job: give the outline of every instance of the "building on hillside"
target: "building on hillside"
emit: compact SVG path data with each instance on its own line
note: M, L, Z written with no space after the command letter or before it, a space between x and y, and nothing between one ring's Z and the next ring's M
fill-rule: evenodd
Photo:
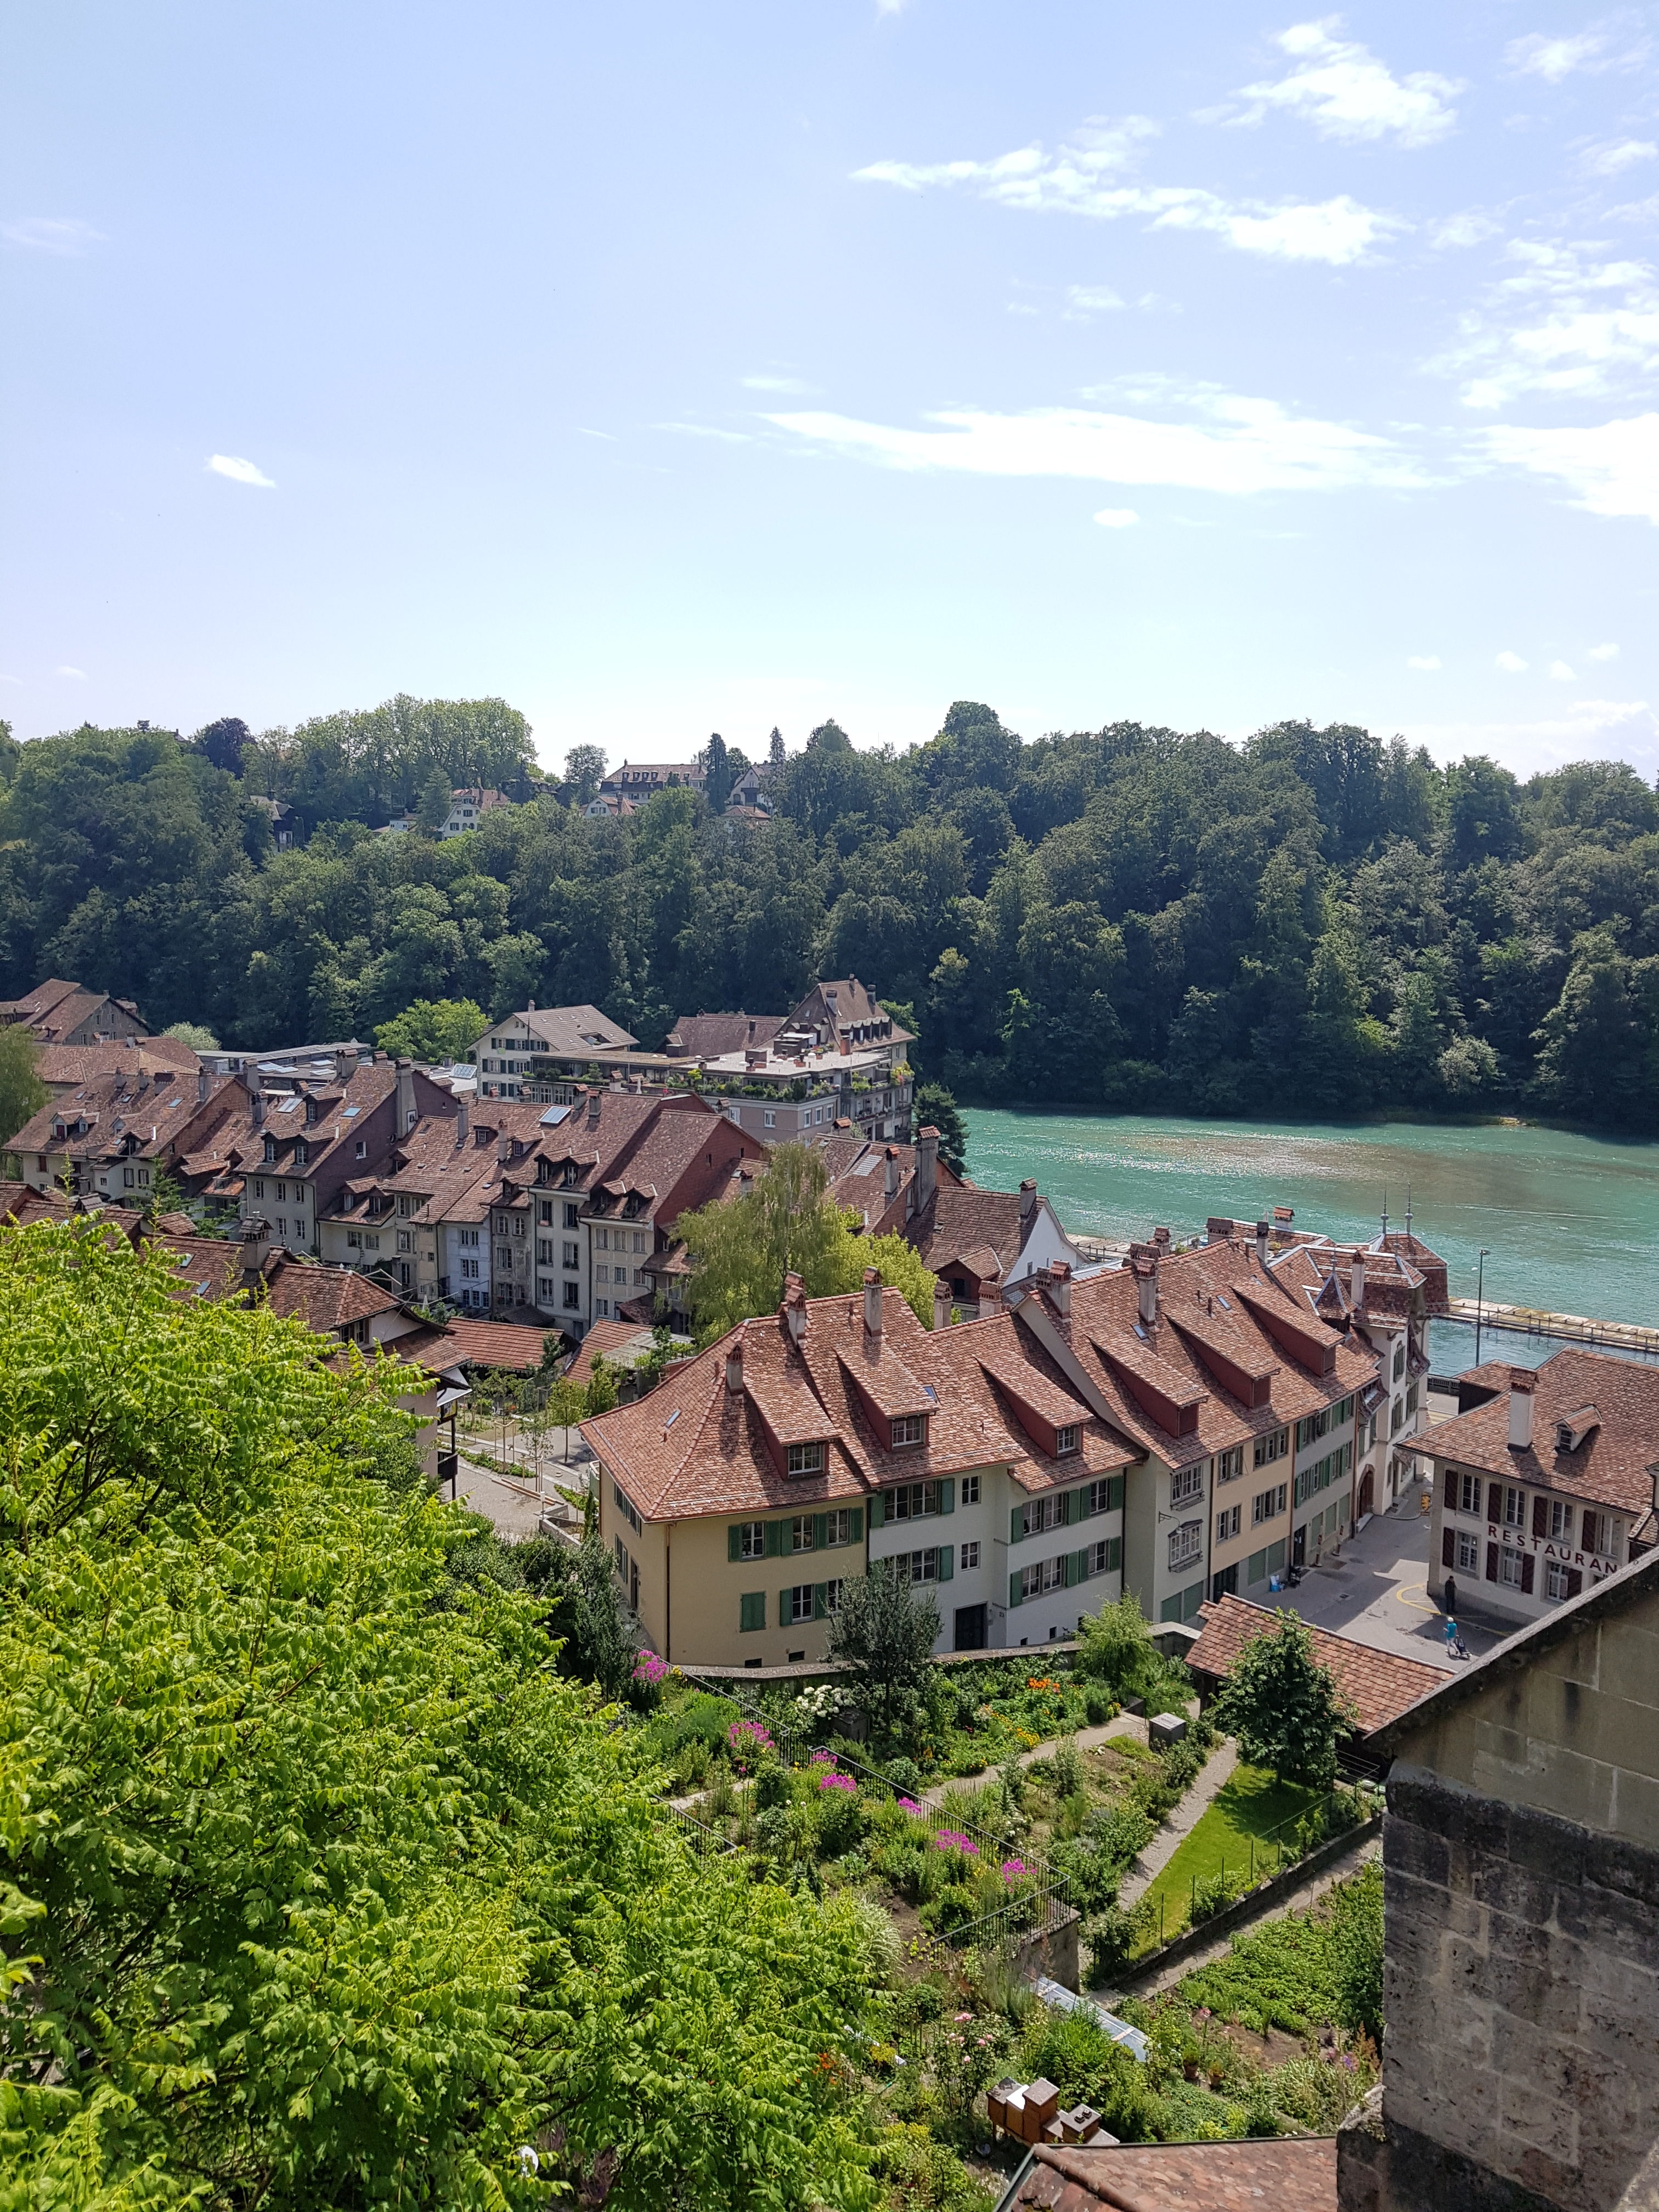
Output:
M1448 1576L1456 1583L1456 1608L1528 1623L1576 1596L1585 1585L1603 1579L1656 1541L1656 1481L1659 1480L1659 1370L1607 1354L1571 1347L1556 1352L1535 1370L1496 1362L1460 1378L1460 1401L1468 1409L1427 1431L1411 1448L1433 1479L1428 1588L1443 1604Z
M237 1074L252 1066L280 1084L295 1079L311 1081L343 1079L351 1064L371 1062L376 1056L374 1046L353 1038L349 1040L258 1048L216 1047L200 1055L202 1064L214 1073Z
M1485 2212L1633 2212L1659 2201L1659 1554L1613 1571L1456 1673L1378 1734L1375 1748L1390 1759L1383 1836L1385 1907L1382 2081L1339 2136L1337 2199L1342 2212L1415 2212L1426 2206L1485 2208Z
M272 848L278 852L291 849L297 841L301 825L293 808L286 802L259 794L245 794L244 804L264 813L270 825Z
M41 1044L37 1049L34 1073L54 1097L64 1096L99 1078L121 1076L135 1081L141 1077L153 1083L182 1079L192 1082L203 1064L191 1047L172 1036L125 1036L103 1038L89 1044Z
M648 1396L582 1426L599 1462L599 1524L627 1600L655 1650L672 1662L754 1666L822 1656L845 1581L878 1564L938 1595L943 1650L1051 1642L1120 1591L1124 1472L1135 1457L1009 1315L958 1328L923 1328L899 1291L884 1288L871 1270L861 1293L807 1300L793 1276L778 1313L744 1323L701 1356L673 1364Z
M765 1142L821 1141L841 1123L869 1139L909 1140L915 1082L905 1054L913 1040L855 977L815 985L787 1016L702 1013L678 1019L665 1048L671 1060L700 1066L700 1088L719 1099L735 1122Z
M769 1046L779 1032L789 1024L787 1015L750 1016L741 1011L735 1013L706 1013L678 1018L666 1038L664 1049L668 1057L680 1062L702 1062Z
M1377 1377L1375 1356L1307 1309L1248 1241L1231 1238L1177 1254L1162 1229L1150 1243L1131 1246L1129 1267L1073 1279L1062 1267L1010 1293L1013 1310L1100 1415L1144 1455L1127 1486L1124 1579L1152 1620L1191 1622L1206 1597L1267 1591L1274 1578L1313 1564L1351 1528L1361 1395Z
M1368 1757L1371 1738L1444 1680L1444 1670L1307 1624L1316 1662L1332 1674L1340 1691L1353 1707L1356 1717L1351 1748L1363 1759ZM1200 1607L1200 1633L1182 1656L1206 1703L1223 1687L1250 1643L1275 1626L1277 1612L1230 1595Z
M599 798L627 803L638 809L660 791L680 787L701 793L706 787L706 771L696 763L647 764L625 762L602 777L599 787Z
M62 1091L17 1131L6 1148L13 1176L40 1191L56 1191L143 1208L164 1176L175 1174L179 1142L226 1084L227 1079L173 1068L150 1074L136 1066L132 1071L98 1076Z
M592 1005L538 1009L532 1000L525 1011L503 1018L476 1041L471 1057L477 1070L479 1097L519 1099L545 1104L569 1103L569 1097L541 1097L540 1091L550 1080L580 1081L591 1066L604 1079L629 1062L638 1040Z
M513 805L513 800L499 791L477 787L452 790L450 811L436 832L440 840L448 840L477 828L489 812Z
M1040 1196L1034 1179L1023 1182L1018 1194L984 1191L948 1173L938 1177L930 1163L937 1157L938 1132L924 1128L917 1152L931 1164L916 1180L916 1207L902 1231L927 1265L947 1286L954 1306L970 1317L996 1310L1014 1288L1061 1262L1075 1274L1084 1267L1082 1253L1066 1235L1048 1200Z
M20 1023L30 1028L40 1043L58 1046L91 1046L108 1037L149 1037L150 1031L134 1003L64 979L51 978L15 1000L0 1002L0 1023Z

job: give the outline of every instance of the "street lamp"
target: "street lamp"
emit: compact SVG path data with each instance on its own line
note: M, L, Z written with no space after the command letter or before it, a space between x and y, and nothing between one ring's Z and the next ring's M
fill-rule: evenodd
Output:
M1475 1364L1477 1369L1480 1364L1480 1353L1484 1284L1484 1259L1490 1255L1488 1248L1481 1248L1479 1254L1478 1273Z

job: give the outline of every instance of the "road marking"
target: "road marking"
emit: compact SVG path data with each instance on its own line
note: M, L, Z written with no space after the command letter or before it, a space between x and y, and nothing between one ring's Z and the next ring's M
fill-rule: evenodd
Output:
M1414 1609L1431 1616L1438 1613L1440 1608L1432 1603L1418 1601L1419 1598L1426 1599L1426 1584L1402 1584L1395 1590L1395 1598Z

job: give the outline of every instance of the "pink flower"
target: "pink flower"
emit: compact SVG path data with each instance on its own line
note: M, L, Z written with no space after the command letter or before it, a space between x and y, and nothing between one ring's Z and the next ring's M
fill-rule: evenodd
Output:
M958 1832L942 1830L936 1832L933 1838L936 1847L946 1850L956 1850L968 1856L977 1856L978 1845L969 1838Z
M913 1815L919 1814L920 1808L916 1802L908 1797L901 1796L897 1798L896 1802L901 1809Z
M810 1762L815 1765L823 1764L834 1765L836 1758L835 1753L826 1748L819 1748L812 1751Z
M825 1771L819 1775L818 1786L822 1791L836 1790L855 1794L858 1786L854 1778L835 1771Z
M1002 1863L1000 1872L1006 1881L1011 1881L1024 1875L1026 1871L1024 1862L1017 1856L1012 1856Z
M736 1764L745 1765L763 1753L775 1748L774 1741L763 1723L744 1720L732 1723L727 1731L728 1747Z

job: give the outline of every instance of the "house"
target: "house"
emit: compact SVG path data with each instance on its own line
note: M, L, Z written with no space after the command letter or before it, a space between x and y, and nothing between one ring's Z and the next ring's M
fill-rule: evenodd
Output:
M1382 1836L1385 1899L1382 2081L1339 2136L1337 2199L1343 2212L1414 2212L1421 2206L1504 2208L1504 2212L1593 2212L1659 2202L1659 1553L1613 1570L1446 1680L1377 1734L1373 1746L1390 1760Z
M489 813L513 804L507 795L498 791L477 787L453 790L449 811L436 832L440 840L447 840L476 829Z
M10 1139L7 1152L15 1178L41 1192L56 1191L143 1208L164 1176L176 1175L175 1161L181 1137L197 1124L206 1105L226 1087L226 1079L164 1067L161 1073L146 1073L135 1053L132 1070L99 1075L60 1091ZM94 1047L68 1048L91 1052Z
M830 1176L829 1196L841 1211L857 1214L861 1232L872 1237L903 1233L919 1217L920 1178L930 1178L928 1187L935 1190L962 1188L962 1181L938 1155L937 1133L925 1129L914 1145L869 1139L860 1129L836 1127L822 1145Z
M278 851L290 850L295 844L300 824L293 809L288 803L264 795L247 794L244 803L263 812L270 823L273 848Z
M1267 1589L1290 1566L1311 1565L1351 1528L1361 1395L1376 1379L1376 1357L1313 1312L1276 1278L1252 1241L1232 1237L1176 1254L1164 1228L1148 1243L1131 1245L1129 1267L1073 1279L1062 1263L1008 1293L1015 1317L1046 1348L1097 1413L1138 1450L1140 1461L1127 1487L1124 1580L1152 1620L1192 1622L1205 1600Z
M1510 1622L1531 1622L1613 1572L1655 1540L1656 1469L1659 1469L1659 1371L1632 1361L1572 1346L1555 1353L1535 1370L1495 1363L1460 1379L1460 1414L1428 1430L1411 1448L1433 1480L1428 1588L1443 1603L1445 1577L1456 1580L1458 1608L1495 1614Z
M740 1011L736 1013L702 1013L678 1019L665 1042L665 1053L672 1060L701 1062L767 1046L787 1024L787 1016L750 1016Z
M942 1179L936 1175L937 1132L924 1128L917 1158L925 1164L915 1184L916 1206L902 1230L930 1270L947 1285L954 1304L968 1315L994 1310L1013 1287L1061 1262L1075 1273L1083 1267L1083 1255L1066 1235L1048 1200L1039 1195L1035 1180L1024 1181L1017 1194L981 1190L952 1176Z
M878 1565L939 1594L942 1650L1045 1643L1073 1632L1078 1616L1120 1594L1124 1474L1137 1457L1010 1315L949 1328L940 1303L931 1330L870 1269L860 1293L808 1300L793 1276L778 1313L744 1322L700 1356L672 1364L649 1395L582 1425L599 1462L599 1526L629 1602L654 1649L672 1662L755 1666L823 1656L844 1581Z
M601 778L598 792L601 798L629 802L635 807L641 806L659 791L679 787L702 792L706 785L705 770L696 763L635 764L626 762Z
M41 1044L37 1049L34 1073L54 1097L61 1097L98 1078L124 1076L134 1080L141 1077L153 1082L182 1079L192 1082L203 1063L191 1047L173 1036L123 1036L105 1037L87 1044Z
M1374 1735L1440 1685L1445 1675L1442 1669L1373 1647L1310 1624L1305 1624L1317 1663L1328 1671L1356 1715L1354 1747L1364 1755ZM1230 1594L1200 1607L1200 1633L1182 1656L1196 1679L1206 1703L1224 1686L1246 1648L1257 1637L1273 1630L1278 1615L1273 1611Z
M912 1039L856 978L815 985L787 1017L702 1014L678 1019L666 1041L670 1059L700 1062L703 1093L719 1098L735 1123L767 1142L820 1141L842 1122L867 1137L903 1141L909 1138L915 1081L904 1054Z
M523 1012L502 1018L475 1042L470 1058L477 1068L480 1098L529 1097L526 1080L533 1077L544 1080L554 1072L571 1071L579 1081L590 1067L626 1062L638 1043L633 1036L591 1005L539 1009L532 1001ZM549 1099L540 1103L569 1103Z
M0 1002L0 1022L25 1024L44 1045L90 1046L106 1037L131 1036L147 1037L150 1032L133 1002L70 981L53 977L18 999Z
M648 1356L655 1346L655 1331L630 1320L594 1322L565 1367L565 1379L584 1387L592 1380L594 1361L600 1358L615 1368L632 1367Z

